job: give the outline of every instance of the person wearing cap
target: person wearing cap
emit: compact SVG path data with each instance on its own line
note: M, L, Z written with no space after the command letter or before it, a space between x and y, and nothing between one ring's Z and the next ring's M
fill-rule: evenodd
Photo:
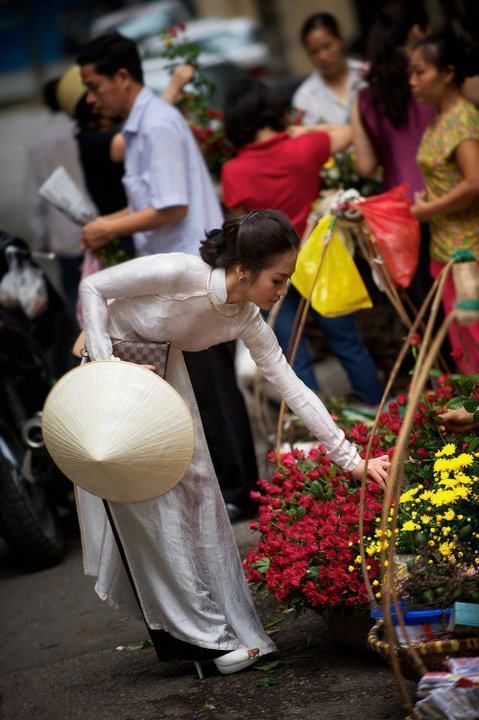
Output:
M193 134L179 111L143 85L141 61L135 43L114 32L93 40L77 58L82 80L88 91L86 99L95 112L107 118L121 117L125 120L122 131L125 147L125 173L123 181L129 207L98 218L83 228L84 244L92 250L105 245L115 237L132 234L138 256L146 256L158 253L181 252L197 255L203 231L222 225L222 213L210 176ZM236 382L234 343L225 343L198 353L186 353L185 359L199 406L212 459L232 521L251 514L256 510L250 494L258 476L255 451L245 402Z

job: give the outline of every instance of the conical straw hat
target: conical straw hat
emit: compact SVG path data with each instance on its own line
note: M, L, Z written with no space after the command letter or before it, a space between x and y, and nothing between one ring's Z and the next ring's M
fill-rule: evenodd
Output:
M86 364L68 373L60 379L47 398L42 417L43 435L47 449L60 470L73 482L89 492L106 499L120 503L145 501L165 493L181 480L190 465L194 447L194 435L193 420L186 404L174 388L151 371L134 364L116 361L101 361Z

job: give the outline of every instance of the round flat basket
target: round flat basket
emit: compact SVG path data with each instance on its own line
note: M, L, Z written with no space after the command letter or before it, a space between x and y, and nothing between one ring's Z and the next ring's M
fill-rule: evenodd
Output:
M46 447L60 470L75 484L93 494L114 502L125 503L146 501L159 496L173 488L182 478L190 465L194 448L194 426L188 407L176 390L154 373L138 365L116 361L102 361L88 363L68 373L59 380L48 396L43 410L42 427Z
M479 651L479 636L467 638L440 640L414 643L414 647L428 671L444 671L444 662L451 657L463 657L476 656ZM384 625L381 619L371 630L368 637L368 644L371 649L381 655L386 661L390 662L391 652L391 644L384 640ZM397 646L395 652L400 664L402 674L409 679L417 681L421 676L405 646Z

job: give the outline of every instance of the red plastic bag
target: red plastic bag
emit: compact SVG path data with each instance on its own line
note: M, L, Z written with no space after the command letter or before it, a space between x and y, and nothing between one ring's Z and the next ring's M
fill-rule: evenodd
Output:
M419 254L420 240L420 227L418 221L411 212L411 203L407 196L408 184L402 184L382 194L364 199L358 205L376 239L379 248L394 281L398 285L405 288L409 286L417 267Z

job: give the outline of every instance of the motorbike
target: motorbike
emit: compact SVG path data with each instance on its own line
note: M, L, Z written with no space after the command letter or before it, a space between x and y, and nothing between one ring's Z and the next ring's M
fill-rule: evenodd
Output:
M19 268L26 263L36 272L36 278L42 273L45 293L43 307L30 318L19 305L3 302L0 291L0 535L21 566L29 570L43 569L61 562L64 552L64 539L59 516L59 508L71 509L70 485L53 463L44 445L41 428L41 411L53 382L68 368L68 344L74 331L63 301L37 265L24 241L0 232L0 282L12 268L12 257Z

